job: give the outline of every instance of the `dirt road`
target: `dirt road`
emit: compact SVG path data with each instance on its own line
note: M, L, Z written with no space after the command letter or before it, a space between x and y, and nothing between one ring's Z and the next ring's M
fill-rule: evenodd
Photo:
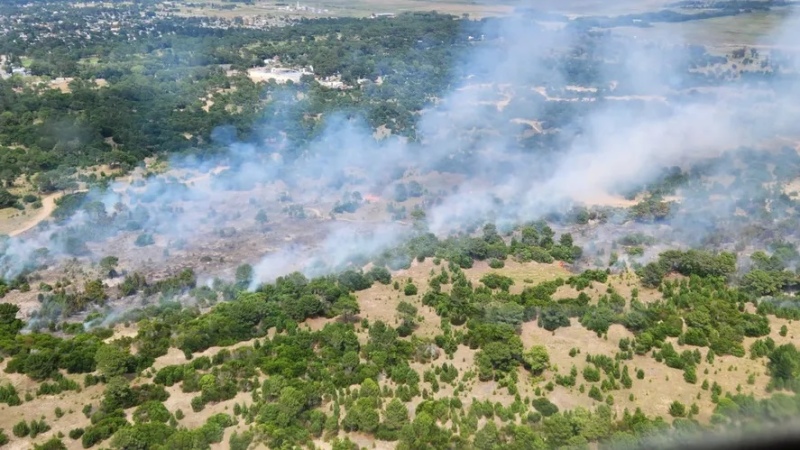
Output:
M47 219L55 209L57 199L63 196L63 191L42 197L42 207L35 211L35 214L30 217L24 224L8 233L11 237L19 235L33 228L41 222Z

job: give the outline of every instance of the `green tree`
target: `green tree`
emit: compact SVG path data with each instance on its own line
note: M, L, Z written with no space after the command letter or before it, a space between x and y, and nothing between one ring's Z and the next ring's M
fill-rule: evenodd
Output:
M340 314L343 320L347 322L352 322L360 312L360 307L356 298L352 295L343 295L336 300L336 301L333 305L333 310L336 314Z
M249 264L243 264L237 267L235 275L235 280L236 286L240 289L247 289L251 283L254 276L254 272L253 267Z
M669 409L669 414L674 417L684 417L686 414L686 409L685 405L680 402L676 400L670 404Z
M409 416L407 407L398 399L394 398L386 407L383 416L383 425L387 430L395 432L400 430L409 423Z
M0 209L12 207L17 203L18 197L14 196L10 192L3 188L0 188Z
M30 432L30 428L28 424L24 419L14 425L12 429L12 433L17 437L27 437Z
M555 414L559 411L558 407L547 399L543 397L532 399L531 404L542 416L547 417L551 416Z
M561 327L568 327L570 324L570 320L562 308L557 306L551 306L543 309L539 315L538 321L538 325L548 331L553 331Z
M87 281L84 286L84 295L88 301L99 304L103 304L107 298L107 295L105 291L105 287L101 280L97 279L95 280Z
M164 423L168 422L171 416L169 412L162 402L156 401L148 401L137 407L133 414L133 419L135 423L140 423L155 422Z
M683 375L684 379L687 383L694 384L697 382L697 378L696 369L694 365L689 365L684 369L684 373Z
M101 269L107 276L112 278L117 276L116 268L119 263L119 259L115 256L106 256L100 260L99 265Z
M531 347L528 351L523 354L523 362L526 368L536 375L541 374L549 365L549 355L545 346L536 345Z
M130 427L124 427L117 431L111 441L111 447L117 449L145 449L152 448L165 443L175 433L175 429L165 424L156 422L151 422L137 424Z
M415 324L416 317L418 310L415 306L405 301L401 301L397 306L397 310L399 317L403 323L409 324L412 328Z
M785 381L794 381L800 374L800 353L792 343L778 346L769 356L768 368L769 372L773 379L779 379Z
M54 436L42 444L35 444L33 448L35 450L67 450L66 445L58 437Z
M484 427L475 434L474 441L474 448L477 450L492 450L503 447L499 431L493 421L488 421Z
M114 344L104 344L99 347L96 353L95 358L98 370L105 376L110 378L125 374L127 371L130 354L119 346Z
M400 434L400 439L397 446L397 450L411 450L433 448L445 448L449 440L449 434L437 426L436 421L428 412L423 411L416 415L412 423L404 427Z

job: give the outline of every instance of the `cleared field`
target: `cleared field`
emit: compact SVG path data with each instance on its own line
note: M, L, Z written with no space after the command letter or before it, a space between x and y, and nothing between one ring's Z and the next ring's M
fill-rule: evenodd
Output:
M666 0L626 0L611 2L600 0L569 0L565 1L553 0L542 0L525 6L535 9L572 16L603 15L617 15L658 10L673 2Z
M666 0L624 1L610 3L597 0L579 0L565 1L546 0L535 4L514 0L483 1L453 0L357 0L353 1L335 0L325 0L312 2L299 2L300 10L295 2L287 2L289 7L277 7L274 2L258 1L250 5L238 5L230 9L213 8L211 1L192 1L192 6L180 5L180 15L219 17L228 18L238 17L267 16L327 17L332 16L369 16L373 14L436 11L442 13L458 15L466 14L473 18L479 18L512 14L518 8L529 8L563 14L571 17L590 15L617 15L657 10L664 7L670 2Z
M327 0L319 3L325 7L334 8L346 15L368 15L374 13L390 13L432 11L451 14L468 14L472 17L482 17L508 14L513 12L515 6L523 4L521 2L504 0L490 2L449 0L445 1L435 0L359 0L352 2L340 0Z
M490 1L428 0L358 0L354 1L332 0L305 2L301 1L299 10L296 2L287 2L290 7L277 7L273 1L257 1L251 5L237 6L231 9L216 9L211 7L212 1L203 2L199 1L191 2L194 6L183 6L179 7L180 15L220 17L224 18L262 16L289 16L304 17L355 16L360 17L383 13L422 12L433 11L457 15L468 14L474 18L511 14L514 8L523 3L512 0ZM205 4L209 6L197 6Z
M616 27L612 32L618 34L643 39L675 42L681 38L685 43L698 44L715 47L738 46L745 45L767 47L775 46L788 48L787 44L789 33L798 29L800 22L797 12L787 9L777 9L767 12L756 12L734 16L717 18L679 23L658 23L649 28L627 27Z

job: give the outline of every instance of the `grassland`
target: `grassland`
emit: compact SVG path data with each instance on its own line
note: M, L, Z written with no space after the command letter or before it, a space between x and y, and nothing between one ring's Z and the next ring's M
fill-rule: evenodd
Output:
M287 2L291 9L277 7L274 2L258 1L250 5L238 5L232 9L223 10L211 8L212 1L192 1L193 5L208 5L206 6L187 6L179 4L181 14L230 18L263 15L311 17L328 16L348 16L363 17L378 13L424 12L431 11L456 15L466 14L473 18L508 15L514 12L517 7L531 7L572 16L600 14L622 14L649 11L669 3L663 0L631 1L627 0L610 4L595 0L581 0L562 2L549 0L532 5L516 0L480 1L456 0L358 0L353 1L335 0L322 0L311 2L300 2L300 6L327 11L320 14L305 10L295 10L296 2Z
M792 17L790 9L775 9L770 11L759 11L740 15L677 23L657 23L648 28L628 27L619 27L614 29L612 33L647 40L658 40L674 42L676 38L681 38L685 43L719 47L740 46L744 45L762 47L774 47L777 38L781 37L793 30L797 30L800 24L796 17Z
M296 10L296 2L287 2L291 9L284 7L277 7L274 2L256 2L251 5L238 5L234 8L225 10L217 9L211 7L212 2L190 2L194 5L208 5L187 7L182 4L179 8L181 15L230 18L237 17L268 16L291 16L311 18L316 17L339 17L344 16L365 17L381 13L425 12L432 11L456 15L468 14L470 17L477 18L510 14L519 2L508 0L493 2L482 2L451 0L391 0L387 1L369 0L346 1L338 0L324 0L312 2L300 2L300 6L324 11L320 13L304 9Z

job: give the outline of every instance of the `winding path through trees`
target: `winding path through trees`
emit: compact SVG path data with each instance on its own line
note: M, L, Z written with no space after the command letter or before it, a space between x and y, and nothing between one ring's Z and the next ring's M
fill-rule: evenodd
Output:
M63 196L64 192L58 192L42 197L42 207L35 211L35 213L22 225L18 228L9 232L9 236L17 236L33 228L40 223L48 218L56 208L56 200Z

